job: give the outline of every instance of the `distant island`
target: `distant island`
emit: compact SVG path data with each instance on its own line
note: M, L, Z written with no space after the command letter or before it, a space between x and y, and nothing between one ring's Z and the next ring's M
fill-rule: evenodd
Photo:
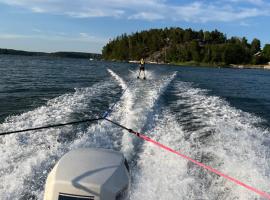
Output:
M51 53L39 52L33 52L25 51L10 49L1 49L0 47L0 56L1 54L10 55L14 55L31 56L49 56L56 57L71 58L75 58L90 59L99 60L103 57L102 56L101 54L93 53L75 52L55 52Z
M134 33L130 35L124 34L115 38L103 47L102 54L103 58L107 60L126 61L135 61L143 57L150 63L167 63L185 65L185 64L223 66L233 66L268 65L270 58L270 44L266 44L262 49L260 39L254 38L250 44L246 38L235 37L227 38L227 36L217 30L211 31L195 31L191 29L171 28L165 28L163 29L152 29L145 31Z

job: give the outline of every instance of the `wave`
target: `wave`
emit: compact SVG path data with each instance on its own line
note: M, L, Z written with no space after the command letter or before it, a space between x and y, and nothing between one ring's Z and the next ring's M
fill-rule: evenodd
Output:
M149 124L149 120L153 114L155 104L161 95L176 76L176 72L171 76L149 81L143 81L132 78L133 74L131 74L131 80L137 80L135 81L129 81L129 83L125 83L123 79L111 70L109 70L110 74L114 77L123 90L127 89L126 93L123 96L122 101L119 101L113 114L112 119L117 121L132 129L135 129L142 132L142 127ZM134 139L130 134L123 130L122 145L122 151L125 155L129 161L136 153L138 144L138 139L136 138ZM148 72L149 77L155 77L151 71Z
M50 129L39 131L34 131L23 133L19 133L15 135L5 136L0 138L0 153L1 157L0 170L0 199L18 199L19 196L22 199L29 199L33 195L42 199L41 195L44 183L49 170L60 156L69 150L69 142L81 136L76 127L66 126L68 127ZM102 96L103 92L109 87L109 83L100 85L98 84L91 88L76 89L74 94L66 94L48 101L46 105L40 107L32 111L27 112L20 115L7 118L4 123L0 125L1 131L6 131L30 128L50 124L61 123L71 121L77 113L85 113L89 108L89 102L97 96Z
M7 118L0 128L3 131L26 128L61 122L67 122L75 119L103 114L100 110L117 102L109 118L137 131L144 132L156 140L195 159L218 169L251 185L257 186L262 190L268 191L270 179L268 158L270 153L266 145L269 140L269 131L258 127L259 118L231 107L227 102L215 96L209 96L206 90L195 88L192 84L179 81L176 73L157 75L152 70L147 71L148 80L136 80L136 74L132 73L123 78L115 71L108 69L111 78L90 88L76 89L74 93L66 94L48 101L47 104L29 112ZM162 150L148 143L144 143L134 136L105 121L101 121L94 124L60 128L24 133L0 138L0 155L2 156L0 166L0 199L42 199L45 180L49 171L58 159L69 150L84 147L98 147L118 150L123 152L131 165L132 176L131 199L221 199L257 199L257 196L219 177L197 167L185 160ZM168 106L164 98L169 95L174 98ZM127 88L123 96L118 95Z
M192 87L188 84L179 82L177 87L182 88L178 95L179 99L176 104L181 107L185 105L187 109L181 112L190 112L192 117L191 121L199 122L201 128L190 131L187 128L185 137L194 145L192 155L196 158L205 162L241 180L250 185L256 186L265 191L269 191L270 174L269 172L270 166L267 161L270 157L269 147L263 145L269 138L269 130L260 128L258 124L263 120L255 116L232 107L225 101L215 96L211 96L207 95L207 91ZM220 183L219 177L209 185L203 188L209 191L209 199L215 191L219 189L217 196L221 196L224 191L230 190L230 194L226 198L231 199L236 197L240 199L255 199L257 196L247 191L241 187L236 187L232 183L222 180L223 187L215 187L216 183ZM223 197L227 195L226 191Z
M197 88L192 87L192 84L179 81L174 85L174 94L179 98L170 109L167 108L155 121L156 126L151 130L147 131L147 135L151 136L154 139L199 161L211 166L236 178L265 191L269 191L268 185L270 181L269 172L269 147L262 145L267 140L269 140L269 130L265 130L256 126L261 119L231 107L227 102L217 97L208 95L207 91ZM151 144L145 143L143 147L143 151L138 158L134 183L132 190L131 199L223 199L255 199L259 197L255 194L222 178L196 166L183 159L162 150L156 147Z

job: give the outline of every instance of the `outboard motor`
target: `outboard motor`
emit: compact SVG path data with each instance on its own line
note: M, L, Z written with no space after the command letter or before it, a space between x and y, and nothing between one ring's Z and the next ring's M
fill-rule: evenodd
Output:
M44 200L124 200L128 198L128 196L130 185L130 177L128 164L122 153L110 150L90 148L86 148L82 149L78 149L70 151L61 158L48 175L45 188Z

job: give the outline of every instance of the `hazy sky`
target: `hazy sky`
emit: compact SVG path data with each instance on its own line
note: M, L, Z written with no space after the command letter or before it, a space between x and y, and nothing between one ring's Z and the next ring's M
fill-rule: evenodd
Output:
M130 33L151 28L175 27L190 28L197 30L212 30L216 28L230 36L237 36L241 37L245 36L250 40L255 37L260 38L263 44L270 43L270 0L264 0L185 0L0 0L0 48L10 48L26 50L51 52L56 51L74 51L101 52L103 46L112 38L125 32Z

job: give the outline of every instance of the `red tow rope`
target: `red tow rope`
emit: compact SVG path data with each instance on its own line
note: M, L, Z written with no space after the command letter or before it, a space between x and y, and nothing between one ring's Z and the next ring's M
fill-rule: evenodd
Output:
M170 148L146 136L140 133L133 131L133 130L126 127L107 118L110 113L115 105L113 105L111 109L109 111L104 113L103 118L105 120L106 120L111 123L114 124L119 127L126 130L140 138L144 140L152 143L159 147L177 155L195 164L216 174L241 186L246 188L247 189L260 195L260 196L270 200L270 194L255 188L244 183L219 171L213 168L195 160ZM129 86L127 86L127 88L123 91L122 95L123 95Z
M269 194L265 192L248 185L238 180L223 173L213 168L195 160L189 157L174 150L152 139L140 133L139 133L132 130L130 132L132 133L138 137L144 140L152 143L159 147L175 154L182 157L182 158L186 159L199 166L206 169L235 183L239 185L248 189L249 190L258 194L262 197L269 199L270 199L270 195Z
M241 186L246 188L247 189L260 195L260 196L270 200L270 194L269 194L265 192L248 185L238 180L219 171L213 168L195 160L187 156L168 147L150 138L145 135L132 130L122 125L107 118L103 118L107 121L121 128L126 130L131 133L144 140L154 144L155 145L163 149L179 156L195 164L216 174Z

